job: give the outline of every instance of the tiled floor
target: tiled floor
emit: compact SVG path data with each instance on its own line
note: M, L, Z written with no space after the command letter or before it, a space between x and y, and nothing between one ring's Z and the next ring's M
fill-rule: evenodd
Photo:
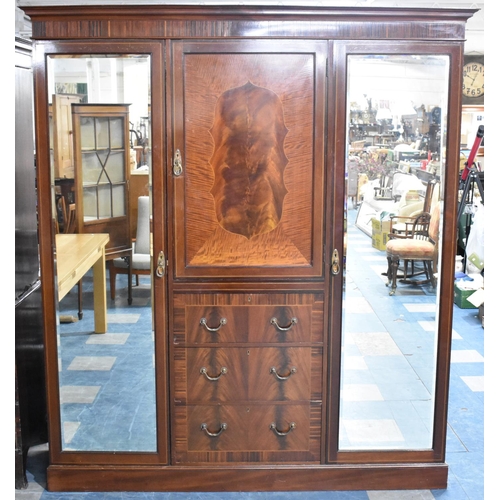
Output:
M155 421L154 346L151 323L149 278L141 277L140 286L134 288L134 301L129 307L125 296L119 295L115 301L108 300L108 330L106 335L93 334L93 314L84 311L82 321L60 324L59 348L63 436L64 450L127 451L154 451L156 447ZM61 301L61 308L69 308L67 314L74 314L76 294ZM84 304L92 304L91 281L84 280Z
M389 298L383 275L386 268L385 254L372 248L370 239L351 225L349 244L351 259L346 284L343 388L343 416L341 424L341 446L347 448L352 446L401 448L425 446L430 437L429 405L433 404L432 397L435 314L435 297L432 288L400 286L395 296ZM52 493L45 491L46 445L31 448L28 462L28 490L16 490L15 500L129 499L134 500L242 499L333 500L420 500L483 500L484 468L484 331L477 316L477 309L460 309L455 306L453 329L446 461L449 466L449 481L447 490L254 493ZM63 386L61 396L64 418L64 435L68 448L84 446L78 439L86 427L93 438L93 446L106 446L110 428L103 430L92 423L105 421L104 417L90 411L97 397L112 397L114 372L120 371L121 358L129 371L132 358L140 363L141 369L137 375L131 374L129 386L144 392L140 410L148 408L142 422L127 420L125 424L134 442L134 426L143 429L154 414L154 401L143 382L153 374L153 359L150 351L140 360L135 359L137 352L153 339L138 326L140 317L130 315L131 309L118 299L111 315L108 335L79 335L83 322L63 325L63 354L60 367ZM140 314L141 306L147 304L147 296L134 288L134 314ZM90 352L106 346L106 356L102 356L98 365ZM154 430L141 445L147 448L154 439ZM135 409L123 404L123 415L134 413ZM388 366L391 372L392 383L388 383ZM90 370L94 375L93 379L86 378ZM113 418L113 424L119 422L121 418Z
M386 278L387 262L385 252L373 248L371 239L351 222L348 227L347 248L347 271L345 285L343 351L344 355L340 437L340 448L346 449L429 449L432 445L432 416L435 369L436 330L435 326L436 300L435 292L430 285L418 286L399 285L396 295L389 297Z

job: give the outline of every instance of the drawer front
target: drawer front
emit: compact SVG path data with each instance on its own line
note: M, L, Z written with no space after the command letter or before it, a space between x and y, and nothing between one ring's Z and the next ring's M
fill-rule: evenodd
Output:
M210 294L177 294L174 298L174 344L281 343L323 343L323 320L324 314L322 294L288 294L284 293L262 294Z
M321 404L241 405L211 405L181 406L175 407L176 417L174 428L174 463L241 462L307 462L320 460L320 438Z
M322 377L322 347L265 347L233 348L229 347L187 348L177 347L175 359L176 384L175 397L176 402L191 404L211 402L276 401L305 401L321 399Z

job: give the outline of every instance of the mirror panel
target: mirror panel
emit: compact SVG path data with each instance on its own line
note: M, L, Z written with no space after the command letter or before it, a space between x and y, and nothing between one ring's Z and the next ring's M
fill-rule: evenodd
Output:
M349 55L347 61L347 153L346 163L344 303L343 316L339 450L426 450L432 448L436 368L439 273L440 266L442 193L444 178L449 69L449 57L437 55ZM418 250L418 239L428 245L426 253ZM415 250L410 259L404 249L404 245Z
M149 150L151 60L149 55L53 55L48 58L48 97L50 113L53 204L53 216L56 229L56 266L59 289L58 314L58 340L62 449L66 451L124 452L157 452L157 426L155 367L154 362L155 338L152 320L152 291L151 266L131 278L132 289L129 297L128 263L150 258L150 254L135 253L140 227L152 228L151 167ZM80 280L69 281L68 292L62 285L69 267L78 275L80 253L100 251L91 238L97 234L110 234L103 258L86 265ZM120 251L110 252L114 236L113 231L120 231ZM152 248L153 236L150 229L144 233L149 240L141 247ZM67 256L63 252L64 243L69 243ZM76 220L71 224L71 213Z

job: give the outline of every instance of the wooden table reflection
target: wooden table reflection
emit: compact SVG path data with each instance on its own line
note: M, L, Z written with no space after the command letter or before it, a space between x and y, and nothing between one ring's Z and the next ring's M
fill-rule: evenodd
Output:
M107 329L106 279L105 254L105 247L109 240L109 234L56 234L56 253L58 288L58 300L60 301L74 287L92 266L93 272L94 316L95 333L105 333Z

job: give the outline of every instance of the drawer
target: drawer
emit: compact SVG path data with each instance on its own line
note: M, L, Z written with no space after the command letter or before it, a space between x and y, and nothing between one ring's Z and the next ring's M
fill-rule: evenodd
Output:
M247 306L211 306L207 307L191 306L186 306L186 342L195 344L208 343L230 343L245 342L260 343L281 342L311 342L311 307L307 305L283 306L271 306L249 305Z
M308 450L310 423L310 411L309 404L302 405L240 406L231 405L213 406L195 406L187 408L188 447L190 451L205 451L217 449L227 451L235 451L242 450L249 451L292 450Z
M210 402L281 401L305 401L321 399L322 377L322 347L211 347L203 348L189 347L185 348L177 347L174 355L175 371L175 402L191 404Z
M320 451L320 439L321 405L297 404L250 405L203 405L175 407L176 418L174 428L174 461L178 463L185 462L256 462L319 461Z
M174 301L174 344L265 343L322 343L323 335L323 319L324 315L322 294L280 294L176 294Z

